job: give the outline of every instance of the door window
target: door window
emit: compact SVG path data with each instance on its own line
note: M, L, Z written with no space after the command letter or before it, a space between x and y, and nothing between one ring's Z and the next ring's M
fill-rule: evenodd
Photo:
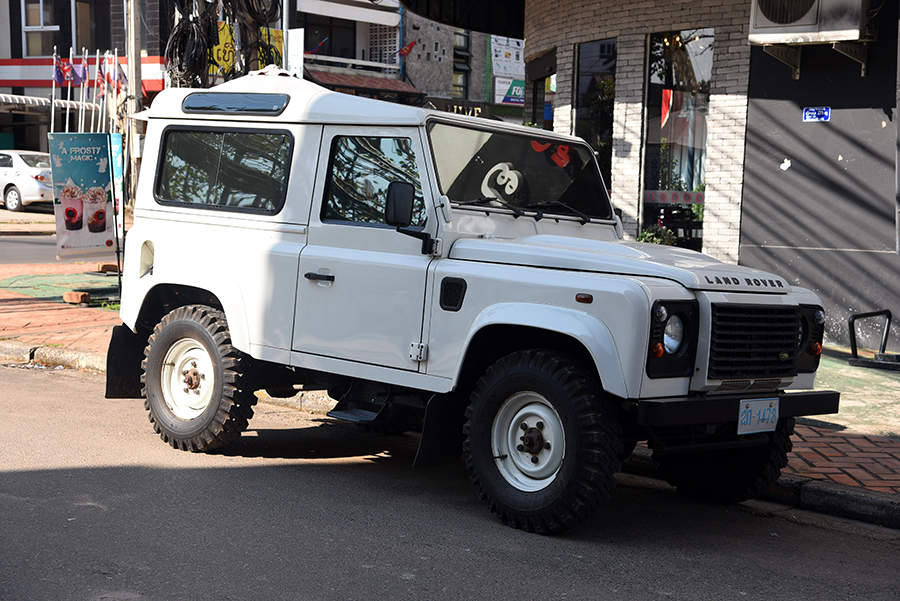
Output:
M330 165L321 217L323 221L340 221L367 224L384 224L384 210L388 185L395 181L411 183L415 188L415 199L411 227L423 227L426 219L425 204L411 138L390 137L336 136L332 145Z

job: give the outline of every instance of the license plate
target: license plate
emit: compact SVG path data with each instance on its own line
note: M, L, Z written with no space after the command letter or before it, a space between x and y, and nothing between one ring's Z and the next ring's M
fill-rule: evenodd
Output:
M779 398L773 398L771 399L749 400L743 400L740 402L737 433L740 435L762 432L770 432L775 430L779 415Z

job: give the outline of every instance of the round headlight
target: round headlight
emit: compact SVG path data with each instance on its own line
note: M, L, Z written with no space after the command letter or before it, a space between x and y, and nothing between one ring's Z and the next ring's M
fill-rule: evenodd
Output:
M676 353L681 347L684 340L684 325L680 317L674 315L669 318L664 331L664 346L667 353L672 354Z
M824 324L826 317L824 311L820 309L815 312L814 316L814 320L816 324L820 325Z

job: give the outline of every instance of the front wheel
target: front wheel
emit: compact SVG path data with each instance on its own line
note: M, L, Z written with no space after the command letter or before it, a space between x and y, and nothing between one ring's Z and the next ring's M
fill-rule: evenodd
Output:
M4 201L6 209L13 212L20 212L24 210L21 194L16 186L12 186L5 192Z
M230 335L224 314L208 306L194 305L175 309L164 317L155 328L148 341L142 366L143 393L150 420L160 437L176 449L206 452L218 449L239 438L253 414L254 395L242 387L242 376L247 358L231 345Z
M505 524L528 531L547 533L564 531L578 525L595 513L608 498L616 483L614 475L619 469L620 431L615 405L605 400L597 378L572 358L549 351L530 350L510 354L493 365L479 381L467 411L466 438L467 464L479 495Z

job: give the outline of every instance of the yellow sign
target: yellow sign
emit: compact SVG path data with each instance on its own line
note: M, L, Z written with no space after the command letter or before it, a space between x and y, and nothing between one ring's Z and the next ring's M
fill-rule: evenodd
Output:
M235 60L235 48L233 28L230 24L218 21L219 43L212 50L212 56L217 64L209 66L209 72L214 75L220 69L227 71L233 67ZM272 46L278 54L274 57L268 57L261 52L259 69L271 63L282 65L283 61L283 31L276 29L260 28L259 35L260 41Z

